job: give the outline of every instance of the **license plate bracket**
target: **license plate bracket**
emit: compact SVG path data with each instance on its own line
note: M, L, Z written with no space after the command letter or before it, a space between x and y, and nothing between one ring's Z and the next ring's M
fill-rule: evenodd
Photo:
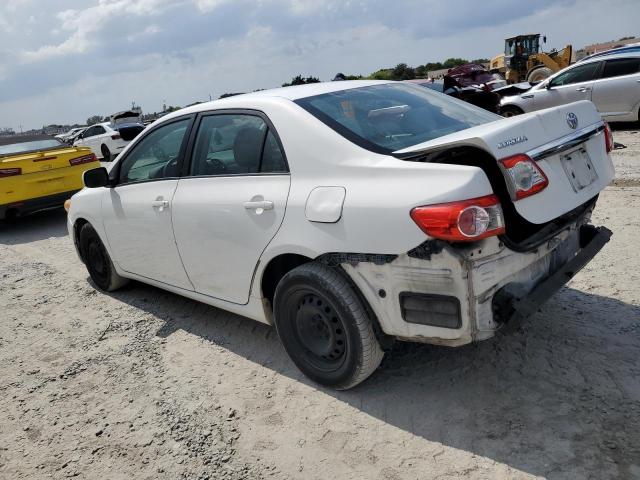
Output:
M598 177L598 175L588 154L584 147L561 156L561 160L562 166L575 192L577 192L592 184Z

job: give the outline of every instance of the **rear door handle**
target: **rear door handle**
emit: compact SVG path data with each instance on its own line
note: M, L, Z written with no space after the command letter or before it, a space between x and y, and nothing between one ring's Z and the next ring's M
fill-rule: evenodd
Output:
M264 200L262 201L250 201L244 202L244 208L246 209L265 210L272 210L274 207L274 203L271 201Z
M580 87L576 89L576 91L581 92L591 91L589 87Z
M160 211L162 211L169 206L169 201L165 200L156 200L151 203L151 204L153 208L157 208Z

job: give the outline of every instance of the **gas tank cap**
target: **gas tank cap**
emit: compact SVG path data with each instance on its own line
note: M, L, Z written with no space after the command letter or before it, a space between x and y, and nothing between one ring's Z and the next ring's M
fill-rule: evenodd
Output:
M307 199L305 209L306 219L312 222L327 223L336 223L341 219L343 205L346 194L346 189L341 186L320 186L314 188L310 193Z

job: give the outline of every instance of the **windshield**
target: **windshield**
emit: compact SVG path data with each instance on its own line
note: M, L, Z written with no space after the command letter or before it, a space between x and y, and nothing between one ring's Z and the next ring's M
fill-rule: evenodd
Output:
M345 90L299 99L296 103L343 136L362 147L381 153L388 153L405 148L465 129L497 120L501 117L476 107L423 87L407 84L391 83Z
M43 139L41 140L37 140L17 143L2 145L0 145L0 155L7 155L34 151L47 149L56 148L62 145L57 139Z

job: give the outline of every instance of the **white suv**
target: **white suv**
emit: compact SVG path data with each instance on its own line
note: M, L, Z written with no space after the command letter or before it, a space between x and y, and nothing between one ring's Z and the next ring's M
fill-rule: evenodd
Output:
M506 119L420 86L392 82L352 81L300 86L242 95L183 109L157 121L125 149L109 171L101 167L84 173L85 189L72 197L68 218L69 233L96 286L112 291L135 279L274 326L297 367L316 382L342 389L352 387L373 373L393 339L457 346L486 339L530 314L586 264L607 242L611 232L588 224L599 193L614 177L608 152L612 145L611 134L590 101Z
M501 111L506 117L566 104L581 100L591 100L604 119L611 122L631 122L640 121L640 52L625 52L604 56L597 56L577 63L559 72L522 94L506 97L501 102Z
M90 147L94 154L102 161L108 162L117 156L132 139L144 129L144 126L139 124L128 124L114 125L108 122L105 122L88 127L74 142L74 146L85 146Z

